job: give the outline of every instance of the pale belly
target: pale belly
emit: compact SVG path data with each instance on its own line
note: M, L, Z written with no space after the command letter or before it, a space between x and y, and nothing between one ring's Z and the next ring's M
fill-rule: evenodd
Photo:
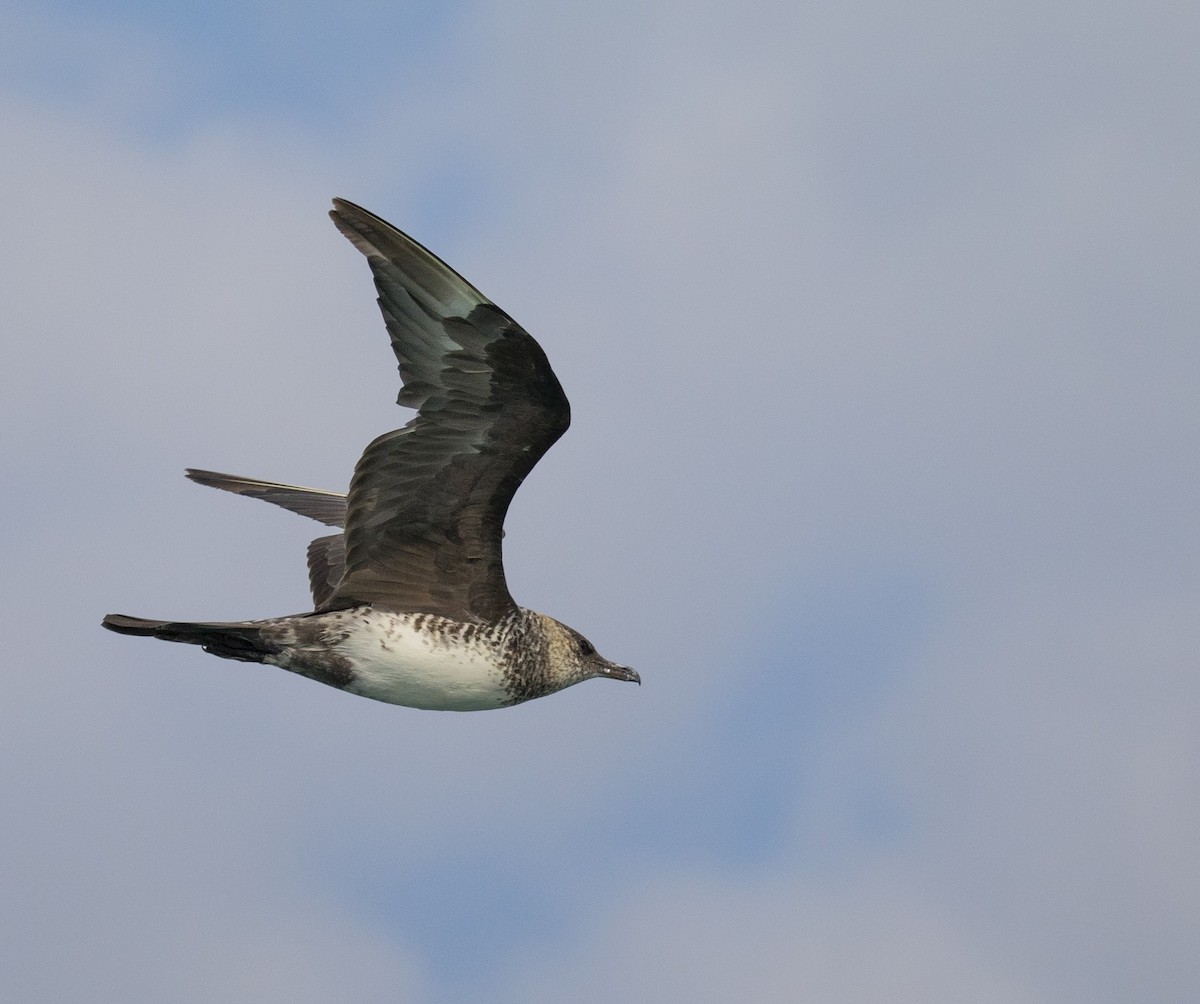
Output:
M464 638L452 622L440 622L434 618L361 608L311 618L307 624L320 629L321 639L297 638L294 650L270 661L307 676L306 662L345 663L349 679L335 684L350 693L380 701L421 709L469 711L499 708L511 704L511 696L492 647L476 638Z

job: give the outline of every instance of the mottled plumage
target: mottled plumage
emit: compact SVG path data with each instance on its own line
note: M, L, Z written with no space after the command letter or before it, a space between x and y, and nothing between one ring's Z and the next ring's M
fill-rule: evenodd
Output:
M433 254L379 218L344 200L334 200L333 222L368 259L403 383L397 403L418 409L410 423L371 442L356 466L348 495L200 470L186 472L196 482L271 502L344 531L315 539L307 551L314 611L269 620L229 623L171 622L108 614L102 623L113 631L194 644L224 658L272 664L361 696L420 708L476 710L519 703L597 676L641 682L634 671L607 661L579 633L547 616L517 606L507 590L502 561L503 522L513 494L544 453L569 427L569 404L541 348L521 327Z

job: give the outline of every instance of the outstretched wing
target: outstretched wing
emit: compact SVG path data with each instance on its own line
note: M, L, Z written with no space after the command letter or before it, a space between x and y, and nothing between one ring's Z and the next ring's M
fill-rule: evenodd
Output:
M396 611L429 613L467 621L492 621L514 608L504 577L501 543L503 521L514 493L544 453L569 427L569 403L540 346L515 322L436 256L378 217L337 198L331 216L338 229L368 258L403 385L396 401L419 412L406 426L372 441L357 464L347 501L345 571L327 607L365 603Z
M341 527L345 525L346 507L346 494L278 483L197 469L188 469L184 472L190 480L203 485L267 501L293 512L314 519L327 525Z
M197 469L186 469L186 476L196 483L267 501L296 513L319 521L327 525L341 527L345 525L346 509L346 494L285 484ZM310 586L315 608L320 608L328 603L344 572L345 547L343 534L338 533L313 540L307 550Z

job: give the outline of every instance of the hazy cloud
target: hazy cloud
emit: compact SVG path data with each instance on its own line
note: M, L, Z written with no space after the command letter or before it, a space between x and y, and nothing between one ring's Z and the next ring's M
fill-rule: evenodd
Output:
M12 10L0 110L6 142L2 393L8 684L0 715L2 966L22 999L490 1000L1187 1001L1200 979L1197 766L1198 439L1197 259L1195 17L1167 5L854 7L815 11L768 4L563 9L493 3L402 15L359 4L332 42L319 19L250 7L260 26L199 24L187 7L107 19ZM575 425L520 492L509 521L507 565L517 599L583 627L606 653L643 671L641 691L593 684L498 715L439 716L376 705L270 670L102 634L104 611L220 618L290 612L306 605L301 521L183 481L188 464L339 488L366 441L405 420L366 268L322 216L333 194L364 202L436 249L536 334L571 395Z

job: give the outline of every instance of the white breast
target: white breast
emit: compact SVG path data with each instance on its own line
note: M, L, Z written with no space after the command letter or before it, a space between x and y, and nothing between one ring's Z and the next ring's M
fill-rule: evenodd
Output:
M352 693L377 700L421 709L469 711L504 707L510 700L494 646L485 638L465 638L457 625L427 616L391 613L361 608L347 614L344 639L333 641L331 648L351 661L355 680L344 688Z

